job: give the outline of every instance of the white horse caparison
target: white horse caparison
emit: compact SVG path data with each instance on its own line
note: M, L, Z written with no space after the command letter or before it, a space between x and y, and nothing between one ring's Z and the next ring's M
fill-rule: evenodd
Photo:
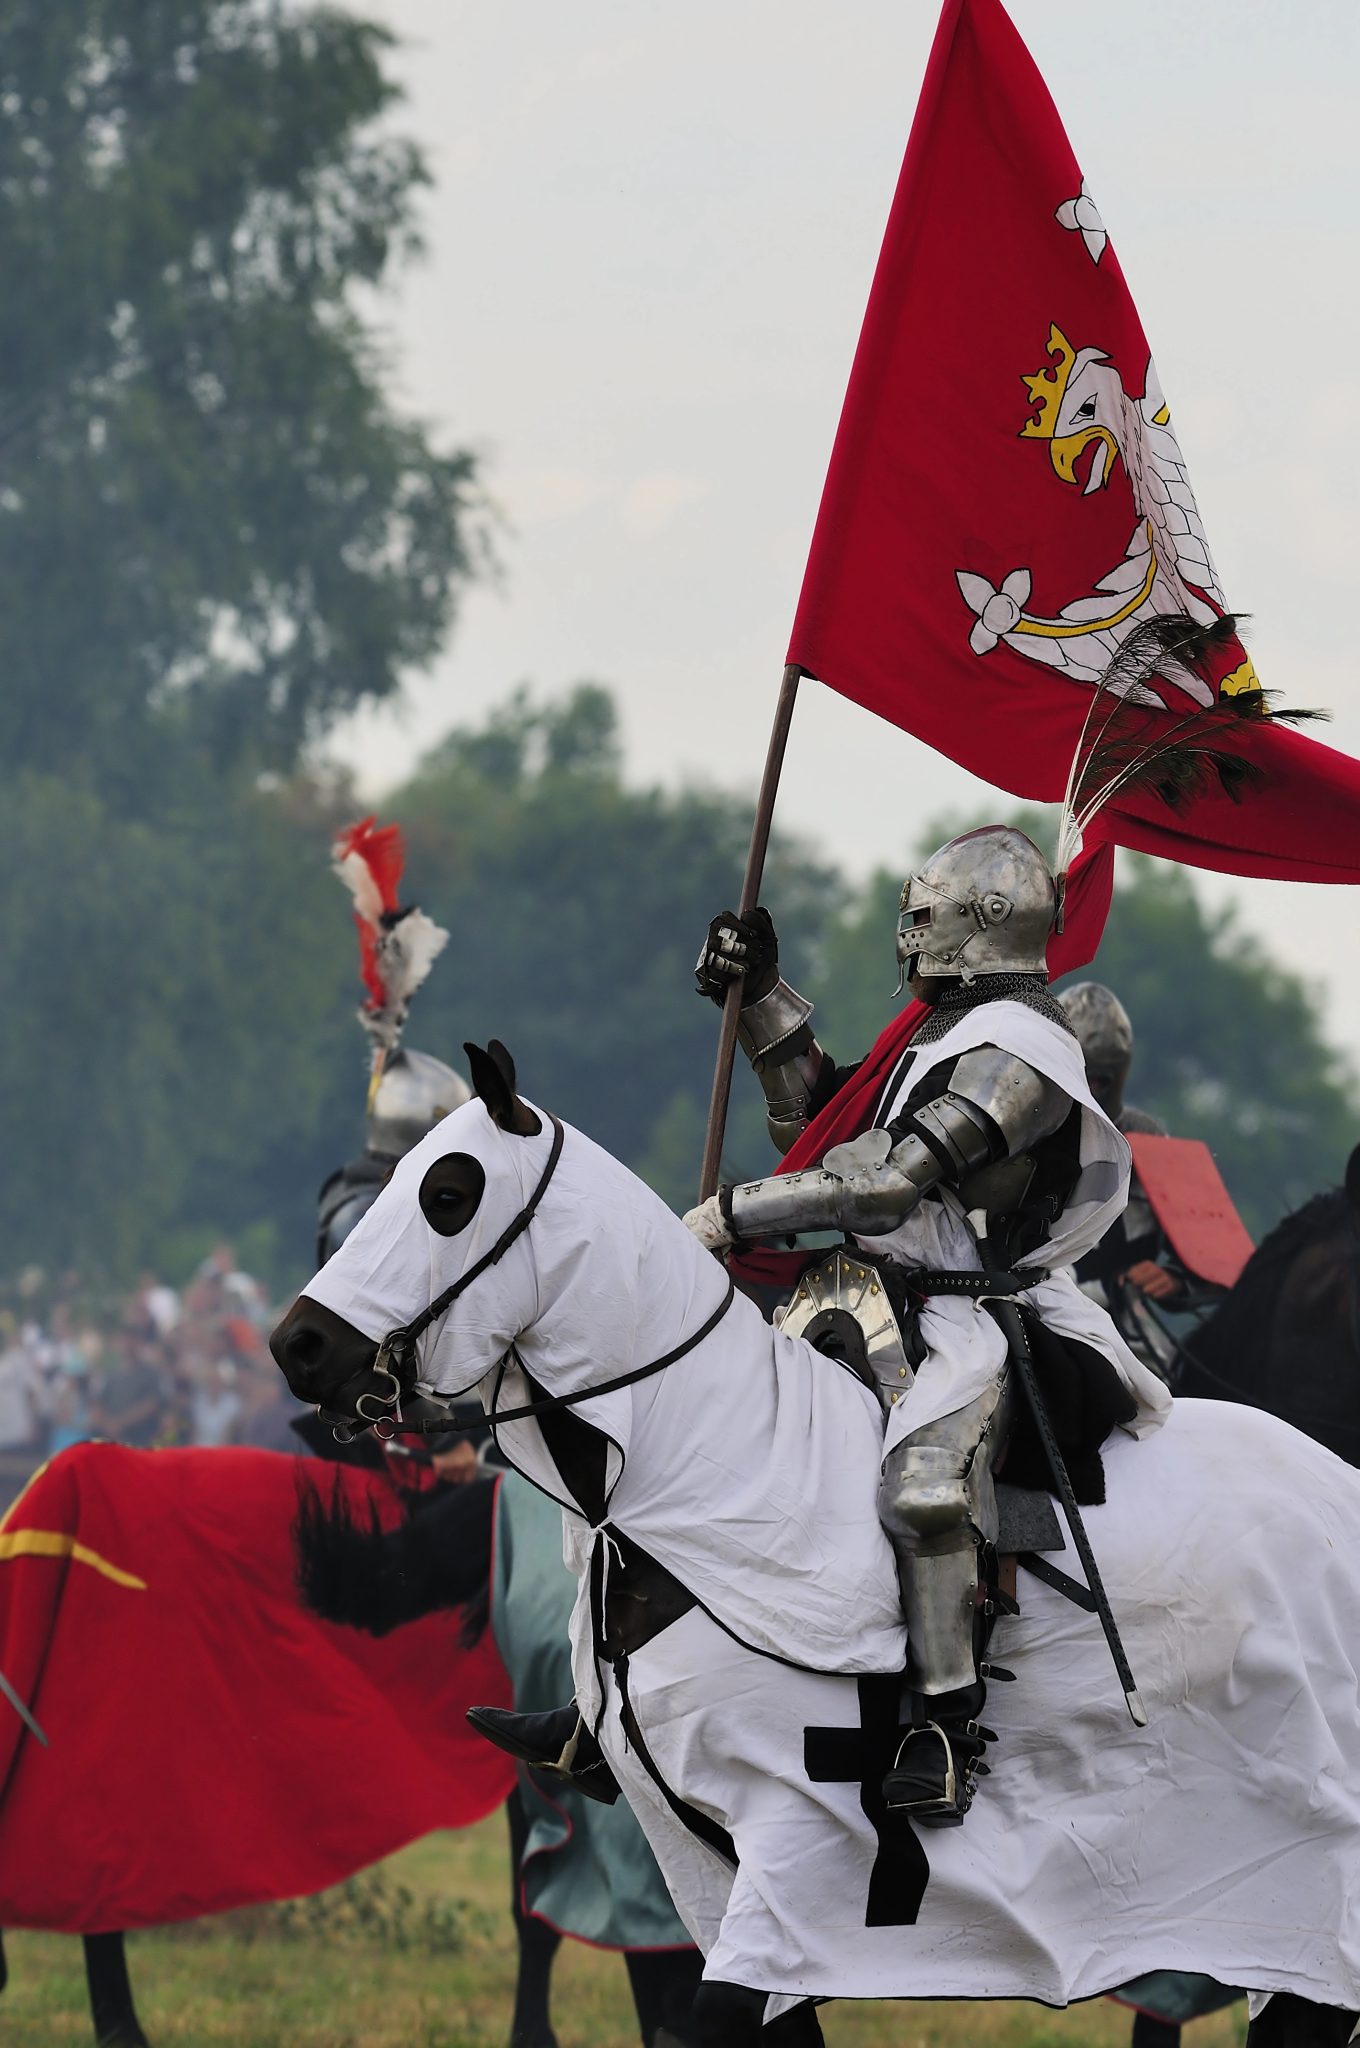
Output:
M387 1189L275 1332L274 1351L299 1396L346 1413L383 1383L372 1370L377 1345L485 1259L538 1196L531 1219L420 1339L419 1387L449 1396L476 1387L498 1411L570 1395L568 1435L546 1414L505 1424L500 1439L515 1464L564 1504L568 1557L583 1578L572 1626L577 1691L708 1964L710 2041L735 2047L778 2018L777 2038L819 2039L808 1998L1023 1997L1064 2005L1156 1968L1191 1969L1275 1997L1257 2022L1258 2039L1343 2042L1360 2001L1360 1475L1277 1419L1229 1404L1183 1402L1149 1439L1106 1445L1107 1499L1087 1523L1150 1720L1131 1725L1096 1620L1060 1593L1021 1572L1019 1616L999 1621L990 1654L1018 1680L990 1690L991 1772L962 1828L920 1834L884 1818L876 1787L895 1747L905 1647L892 1560L874 1510L882 1421L875 1396L835 1363L770 1327L740 1294L696 1344L724 1297L723 1271L634 1175L569 1126L549 1175L557 1125L515 1095L513 1068L498 1049L473 1061L478 1092L400 1162ZM620 1550L610 1534L666 1567L695 1603L630 1655L601 1655L593 1621ZM638 1370L685 1345L675 1363L648 1375Z

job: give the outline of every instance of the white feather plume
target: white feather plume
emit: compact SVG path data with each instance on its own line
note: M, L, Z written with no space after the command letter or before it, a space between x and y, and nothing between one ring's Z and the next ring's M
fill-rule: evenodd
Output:
M449 941L449 933L416 906L403 911L380 932L377 944L377 960L388 998L380 1008L360 1010L361 1019L376 1048L389 1055L398 1043L412 997L426 979L433 965Z
M332 860L333 869L352 895L355 913L374 929L379 926L383 911L382 896L369 864L360 852L351 850Z

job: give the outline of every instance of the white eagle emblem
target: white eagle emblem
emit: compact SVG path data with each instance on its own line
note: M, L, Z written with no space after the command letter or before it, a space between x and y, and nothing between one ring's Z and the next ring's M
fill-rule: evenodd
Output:
M997 585L972 570L955 571L961 595L976 619L969 637L974 654L985 655L999 642L1080 682L1094 683L1107 669L1125 635L1139 622L1159 614L1184 613L1206 626L1227 610L1196 503L1153 363L1148 361L1141 398L1126 393L1119 372L1102 349L1090 345L1075 348L1055 322L1050 329L1047 352L1051 365L1023 378L1029 402L1019 438L1045 442L1053 472L1060 481L1089 495L1109 485L1117 463L1123 461L1139 516L1124 556L1094 587L1048 618L1026 610L1032 587L1031 569L1019 566ZM1217 686L1224 695L1260 688L1253 666L1247 660ZM1215 700L1214 688L1199 677L1182 671L1174 678L1177 689L1207 706ZM1137 701L1160 705L1167 700L1144 684L1132 684L1128 693Z

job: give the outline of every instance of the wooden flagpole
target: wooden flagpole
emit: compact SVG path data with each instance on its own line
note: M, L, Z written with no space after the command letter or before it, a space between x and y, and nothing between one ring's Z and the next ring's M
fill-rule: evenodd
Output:
M740 915L747 916L756 906L760 892L775 803L799 681L804 672L798 664L790 663L784 669L757 802L739 905ZM727 990L723 1006L701 1172L699 1200L705 1201L718 1187L737 1040L737 1025L743 990L742 978L734 979Z

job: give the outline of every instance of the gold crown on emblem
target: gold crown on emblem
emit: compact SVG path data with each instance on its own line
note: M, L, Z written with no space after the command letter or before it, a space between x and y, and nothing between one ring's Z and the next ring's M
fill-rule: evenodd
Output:
M1022 379L1036 412L1020 429L1020 438L1054 438L1059 411L1077 354L1055 322L1051 327L1047 352L1057 365L1053 370L1041 369L1033 375L1023 375Z

